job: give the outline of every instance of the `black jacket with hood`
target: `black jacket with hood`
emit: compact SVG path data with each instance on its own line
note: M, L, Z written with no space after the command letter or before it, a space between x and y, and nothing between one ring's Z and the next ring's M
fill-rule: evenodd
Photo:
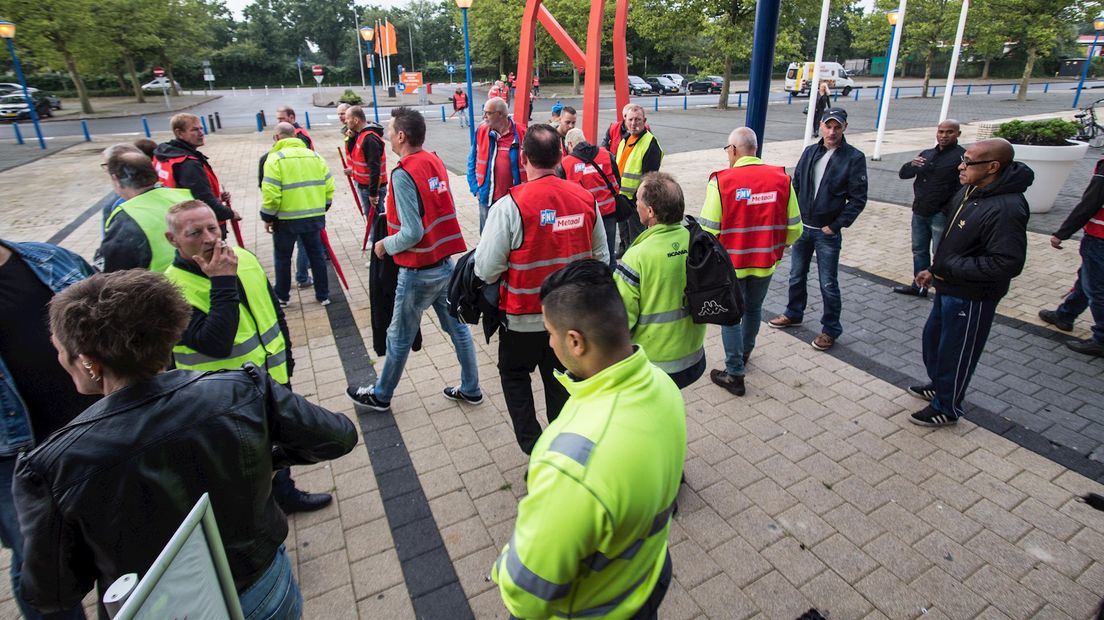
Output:
M154 153L154 158L163 161L176 157L187 156L192 157L174 165L173 176L177 187L189 189L195 199L203 201L211 207L219 221L233 219L233 211L222 202L220 196L216 196L205 171L204 167L209 166L207 157L191 145L178 139L159 144Z
M1026 259L1029 208L1023 193L1034 181L1034 172L1023 163L1013 162L995 181L983 187L963 186L950 201L946 230L935 254L930 270L935 279L934 284L940 294L980 301L997 301L1008 292L1011 279L1022 272Z
M828 162L821 181L819 191L814 187L815 165L827 152L822 140L806 148L795 167L792 179L797 196L803 223L811 227L829 226L836 235L843 228L850 226L866 206L868 185L865 157L863 153L851 145L843 138Z
M385 153L386 146L383 127L377 123L369 121L356 135L346 142L346 151L351 154L356 141L361 141L363 154L367 164L370 180L368 189L371 196L376 197L380 192L380 179L382 160ZM375 134L379 139L372 138L369 133Z

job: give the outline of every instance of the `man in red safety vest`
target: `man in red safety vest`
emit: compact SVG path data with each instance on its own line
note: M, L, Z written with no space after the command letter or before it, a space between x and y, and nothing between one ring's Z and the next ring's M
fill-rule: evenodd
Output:
M721 327L722 342L725 350L725 370L711 370L711 381L735 395L744 396L745 363L752 353L761 323L762 307L774 271L786 248L801 236L803 229L799 205L789 177L781 167L764 164L756 155L758 144L756 134L750 128L742 127L731 132L725 149L730 167L711 174L699 222L703 229L717 236L727 251L737 276L745 306L745 314L739 325Z
M282 122L286 122L292 125L295 129L295 136L303 141L307 148L314 150L313 142L308 131L299 125L296 121L296 113L292 108L286 105L283 105L277 108L276 118L278 123Z
M202 201L212 208L223 230L223 236L226 236L225 220L240 220L241 216L229 206L230 193L222 188L206 156L197 149L205 144L205 136L199 116L188 113L178 113L169 120L175 139L158 145L154 153L153 161L162 187L189 189L194 198Z
M450 335L460 367L460 385L443 389L445 398L473 405L483 403L474 344L468 326L460 323L448 313L447 287L453 270L452 255L466 251L449 186L449 174L440 158L422 148L426 132L425 118L417 110L401 107L393 110L388 136L392 150L400 158L391 175L391 192L387 198L386 217L388 236L375 242L373 250L377 257L392 256L399 269L392 320L388 330L385 362L374 385L347 388L347 395L357 403L374 410L383 411L390 409L392 396L402 374L424 312L433 306L442 328Z
M554 171L561 160L559 135L550 125L530 126L523 143L528 181L513 188L492 207L474 257L476 276L488 283L501 282L500 307L507 316L507 328L500 333L498 366L505 400L519 445L526 454L530 454L542 430L536 416L530 374L538 368L544 387L547 418L550 422L556 418L568 397L566 390L553 374L555 370L563 371L564 367L549 345L549 337L544 325L539 295L544 279L576 259L589 258L609 262L607 242L594 197L578 184L558 178Z
M470 191L477 197L480 213L480 231L482 231L490 206L508 192L510 188L526 181L525 164L521 146L526 130L516 125L509 115L507 104L502 98L494 97L486 102L483 109L484 120L476 130L476 141L469 155L467 179Z
M386 203L388 181L386 163L386 150L383 140L383 127L376 123L367 121L363 107L353 105L345 113L348 136L346 143L347 166L343 171L355 181L365 215L374 207L379 214L383 212L382 205Z
M616 238L616 196L620 189L620 173L609 151L587 143L581 129L574 128L567 132L565 140L569 155L563 158L561 166L565 179L579 184L593 196L600 213L610 255L611 268L616 265L613 257Z

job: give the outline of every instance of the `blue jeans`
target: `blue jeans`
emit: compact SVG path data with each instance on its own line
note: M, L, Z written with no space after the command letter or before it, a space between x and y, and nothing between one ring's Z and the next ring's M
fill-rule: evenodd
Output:
M928 269L931 265L931 258L937 250L946 226L947 216L940 212L929 216L924 216L913 213L911 225L911 238L913 261L913 270L914 276L924 270Z
M274 560L257 581L239 594L239 600L245 620L296 620L301 618L303 605L302 595L294 578L285 546L281 545L278 549Z
M22 599L20 578L23 559L23 537L19 527L18 517L12 494L12 482L16 459L15 455L10 457L0 457L0 541L11 550L10 567L11 587L17 604L24 617L29 620L36 620L40 618L62 618L84 619L85 615L82 607L78 606L69 610L52 614L41 614L27 605Z
M974 301L937 293L933 301L933 306L923 330L922 343L923 359L930 381L935 390L935 395L930 405L939 412L949 416L960 417L964 415L961 403L983 349L995 316L998 301Z
M1082 263L1072 289L1056 312L1061 318L1071 322L1088 307L1091 311L1094 323L1092 327L1093 340L1099 343L1104 343L1104 239L1086 235L1081 241L1080 252Z
M784 313L791 320L797 322L802 321L808 297L807 288L807 277L813 254L816 253L820 288L824 309L822 319L822 332L835 339L842 334L842 326L840 322L841 304L841 296L838 281L839 256L842 242L842 234L827 235L818 229L805 228L801 236L791 247L791 268L789 278L788 304Z
M479 228L481 235L483 230L487 217L490 208L490 204L484 204L481 200L479 203Z
M369 216L371 205L369 187L356 182L356 187L360 200L363 213L365 217ZM379 187L379 199L376 214L383 214L386 203L387 189L387 184L384 184Z
M754 348L762 317L762 307L772 276L761 277L749 276L738 279L740 289L745 305L745 312L739 325L721 327L722 342L725 353L725 369L727 374L734 376L745 376L744 356L749 356Z
M328 274L325 262L325 251L321 240L320 231L324 228L325 220L323 216L293 220L281 220L276 223L273 234L275 278L274 292L279 300L288 301L290 297L291 263L292 252L297 240L303 244L314 278L314 287L316 299L321 301L329 298L328 285Z
M615 270L617 262L615 255L617 236L617 223L615 215L611 215L601 217L606 237L610 260L610 268Z
M305 284L311 276L308 271L309 265L309 260L304 246L301 240L296 242L296 265L295 280L297 284Z
M431 305L434 309L442 328L450 335L461 367L461 380L460 389L465 395L476 396L481 395L475 349L468 326L460 323L447 312L447 287L454 263L451 258L436 267L420 270L405 268L399 268L393 317L387 333L387 354L383 368L374 387L374 394L380 401L389 402L402 374L423 314Z

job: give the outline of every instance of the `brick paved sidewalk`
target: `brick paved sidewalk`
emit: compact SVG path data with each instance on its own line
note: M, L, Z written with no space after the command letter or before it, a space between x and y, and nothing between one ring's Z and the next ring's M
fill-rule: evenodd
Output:
M873 204L847 236L844 251L845 336L831 356L812 351L805 339L765 328L749 366L749 395L739 399L703 380L685 390L688 415L687 480L670 536L676 577L664 606L664 618L793 618L813 606L834 618L1087 618L1104 586L1104 516L1073 500L1075 496L1104 486L967 420L953 429L921 430L904 419L921 404L879 374L881 366L905 375L915 371L916 353L900 337L916 338L926 301L893 299L877 277L896 279L909 270L903 208ZM364 349L370 337L364 259L359 251L363 226L342 187L327 225L352 288L325 310L308 294L293 299L289 314L297 366L295 388L313 400L359 421L365 443L341 460L293 471L299 487L313 491L333 490L338 500L324 511L292 517L288 542L310 618L507 617L486 574L510 534L518 497L524 494L524 457L515 446L494 364L496 347L475 336L486 402L474 408L444 400L439 390L458 381L459 370L450 346L433 318L422 321L425 349L412 355L389 414L356 413L343 394L348 380L368 380L372 373ZM0 237L44 240L85 211L107 188L95 151L75 149L0 175L0 190L15 196L0 223ZM271 269L271 244L257 219L256 160L270 142L263 134L218 134L205 149L246 220L247 245ZM1000 310L1007 320L1024 319L1037 301L1031 292L1059 290L1064 267L1033 238L1028 268ZM722 165L711 151L670 156L669 167L684 184L691 214L699 209L706 171ZM998 324L983 363L1002 361L1008 351L1035 351L1044 333L1011 322ZM462 179L452 177L465 236L474 246L478 216ZM90 258L99 240L94 216L60 242ZM770 144L767 159L789 164L801 144ZM716 365L724 357L715 328L707 339L707 356ZM16 616L6 584L0 587L0 618ZM785 271L781 267L767 309L778 309ZM985 396L984 382L1003 380L980 373L973 397ZM1053 389L1035 374L1016 383ZM14 190L35 186L34 200ZM901 153L915 146L899 138ZM1099 382L1083 389L1099 396Z

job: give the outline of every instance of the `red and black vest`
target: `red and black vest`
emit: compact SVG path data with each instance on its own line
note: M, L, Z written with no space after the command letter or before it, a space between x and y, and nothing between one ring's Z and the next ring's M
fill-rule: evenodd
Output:
M210 184L213 194L221 200L222 193L219 182L209 163L193 155L189 154L166 159L154 158L153 162L160 182L164 187L175 188L179 187L175 178L174 173L176 165L186 160L190 159L200 161Z
M789 216L788 211L791 183L790 178L781 167L758 164L730 168L711 175L711 179L716 178L721 199L721 217L719 240L726 249L735 268L770 268L781 259L785 250Z
M454 204L448 185L448 173L443 163L435 154L425 151L420 151L402 158L396 165L395 170L401 169L411 176L417 188L424 234L415 246L397 254L393 257L396 264L402 267L415 268L430 266L452 255L466 251L466 247L456 215ZM386 218L388 226L388 234L395 234L401 227L394 192L389 192L387 198Z
M467 96L463 92L454 94L454 109L458 110L467 108Z
M352 149L349 153L349 164L352 169L352 177L360 186L369 187L371 183L371 179L363 147L364 135L377 142L380 148L380 162L379 185L385 185L389 182L386 172L386 149L382 138L374 131L363 130L357 134L352 143Z
M1098 238L1104 238L1104 207L1101 207L1090 219L1084 226L1084 231L1086 235L1092 236ZM1097 163L1094 173L1096 175L1104 175L1104 159Z
M310 135L307 130L295 124L294 136L300 138L304 143L306 145L313 150L315 150L313 142Z
M610 153L617 153L622 138L621 135L622 121L618 120L613 122L608 129L608 135L610 139L610 144L608 148Z
M529 315L542 313L539 297L541 285L547 277L573 261L593 257L592 233L597 221L593 199L589 193L576 184L549 175L511 188L510 195L519 210L524 241L520 247L510 252L507 269L504 275L500 299L500 308L510 315Z
M589 192L596 203L602 216L610 216L616 211L615 198L616 194L621 189L613 172L612 158L608 150L599 148L592 164L572 155L567 156L561 161L566 180L577 183ZM598 171L599 167L614 190L611 192L602 176Z
M476 137L476 152L475 173L477 186L482 187L488 175L488 169L493 170L494 162L497 156L497 140L502 140L503 136L498 136L493 150L490 143L490 136L491 130L489 124L483 123L477 128ZM520 178L520 182L524 182L526 178L526 173L521 162L521 145L524 139L525 131L522 127L518 127L514 122L510 121L512 129L511 141L511 161L514 167L512 171L514 178Z

